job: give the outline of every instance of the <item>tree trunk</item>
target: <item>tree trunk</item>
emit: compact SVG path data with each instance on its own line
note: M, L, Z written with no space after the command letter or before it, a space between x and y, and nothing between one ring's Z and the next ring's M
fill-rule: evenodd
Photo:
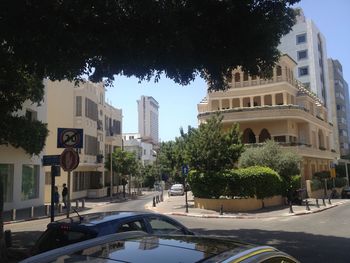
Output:
M0 176L0 262L7 262L7 254L4 236L3 212L4 204L4 187L2 178Z

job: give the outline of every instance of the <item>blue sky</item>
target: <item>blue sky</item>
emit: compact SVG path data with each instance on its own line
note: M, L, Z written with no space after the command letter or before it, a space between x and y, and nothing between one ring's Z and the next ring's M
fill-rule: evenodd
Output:
M108 88L106 96L108 102L114 106L123 110L123 132L138 132L137 100L143 95L154 97L159 103L159 136L161 141L167 141L179 136L179 130L182 126L186 132L188 126L197 127L197 104L206 96L206 84L202 79L198 78L191 84L187 86L176 85L173 81L163 77L158 83L150 82L143 82L139 84L137 78L127 78L118 76L114 82L113 87ZM350 23L350 0L303 0L297 5L303 8L305 16L312 19L316 25L326 38L327 51L328 57L339 60L343 67L343 72L345 80L350 84L350 31L349 27Z

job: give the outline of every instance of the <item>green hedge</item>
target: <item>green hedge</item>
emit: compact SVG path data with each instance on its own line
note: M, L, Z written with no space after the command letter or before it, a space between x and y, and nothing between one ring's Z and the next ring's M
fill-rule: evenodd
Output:
M233 196L252 197L256 196L259 199L261 199L281 194L282 181L279 175L271 169L267 167L254 166L248 168L229 170L224 172L212 173L202 173L192 170L189 175L188 180L194 196L202 198L218 198L221 196L235 197Z
M321 189L325 188L323 187L323 183L318 179L312 179L311 182L311 189L312 191L316 191L320 189Z
M343 187L347 185L347 179L343 177L337 177L334 179L335 187L339 188L342 187ZM327 182L327 187L328 189L332 189L333 187L333 179L328 179Z

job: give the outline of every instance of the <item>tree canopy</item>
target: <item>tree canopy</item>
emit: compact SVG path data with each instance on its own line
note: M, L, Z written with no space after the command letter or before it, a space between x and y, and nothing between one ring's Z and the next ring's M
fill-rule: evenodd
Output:
M103 0L99 1L83 0L72 1L64 0L40 1L31 0L21 1L4 0L0 5L0 108L1 112L0 143L13 143L17 130L13 130L13 135L4 132L7 128L6 124L13 123L16 117L13 113L21 108L24 101L28 99L35 103L41 101L44 93L42 79L47 77L53 80L80 80L82 75L88 75L90 80L95 82L103 80L111 83L116 75L134 76L141 80L159 79L162 74L180 84L187 85L199 75L207 81L209 89L218 90L227 88L226 78L230 78L231 70L239 65L252 74L263 73L273 66L279 55L277 48L282 35L289 32L294 23L295 12L290 6L300 0L267 0L263 1L251 0L240 1L230 0L182 0L146 0L140 1L118 0ZM30 154L39 152L24 141L19 140L15 145L23 148ZM32 136L32 140L43 146L42 132ZM47 128L42 124L37 123L43 129Z

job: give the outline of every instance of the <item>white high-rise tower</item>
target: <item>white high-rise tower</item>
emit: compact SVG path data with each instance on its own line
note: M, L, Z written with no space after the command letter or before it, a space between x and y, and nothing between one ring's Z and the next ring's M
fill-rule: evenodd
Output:
M159 104L153 97L149 96L141 96L140 100L137 101L138 105L138 129L142 139L149 142L153 144L158 144L159 140L159 123L158 119L159 113L158 115Z

